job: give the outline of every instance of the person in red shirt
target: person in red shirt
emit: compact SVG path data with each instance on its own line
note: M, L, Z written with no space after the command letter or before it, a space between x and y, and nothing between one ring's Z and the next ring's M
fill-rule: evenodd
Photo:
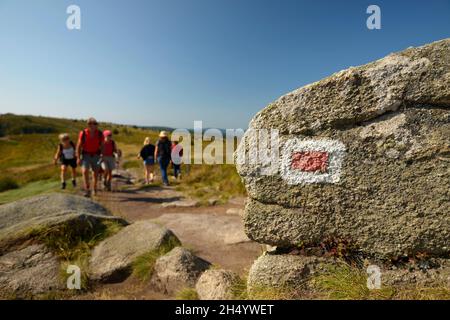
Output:
M101 161L102 168L104 172L104 186L107 191L111 191L112 172L116 166L116 162L115 155L118 155L118 150L115 142L112 137L112 132L107 129L104 133L104 141L102 150Z
M91 197L90 180L90 171L92 168L93 174L93 185L94 195L97 195L97 184L100 165L100 158L103 145L103 133L98 128L98 123L94 118L90 118L87 123L88 127L80 132L77 147L77 153L78 165L80 165L82 169L83 179L86 197Z

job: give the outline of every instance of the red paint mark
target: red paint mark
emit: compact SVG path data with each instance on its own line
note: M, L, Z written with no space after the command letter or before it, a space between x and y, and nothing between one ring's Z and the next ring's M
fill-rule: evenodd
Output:
M329 157L328 152L312 151L308 151L306 152L296 152L292 154L291 168L294 169L303 171L308 172L327 172L328 166L328 159Z

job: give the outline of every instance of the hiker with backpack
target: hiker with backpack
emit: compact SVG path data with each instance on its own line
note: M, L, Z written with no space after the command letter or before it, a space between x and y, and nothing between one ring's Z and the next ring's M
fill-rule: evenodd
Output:
M101 166L104 172L104 176L103 183L106 191L111 191L112 172L116 167L116 155L118 155L118 150L115 142L112 137L112 133L109 129L103 132L104 138L101 155Z
M70 166L72 169L72 183L73 187L76 187L76 170L77 166L76 149L75 144L71 141L70 136L66 133L64 133L59 135L60 142L57 149L54 159L54 164L57 165L58 159L61 165L61 189L66 189L66 180L65 178L67 170Z
M155 152L155 145L151 144L150 139L149 137L146 137L144 141L144 145L139 154L138 153L138 158L142 159L144 163L144 170L145 184L149 184L153 182L154 180L154 174Z
M100 162L100 158L103 146L103 140L104 142L103 133L98 128L98 123L94 118L90 118L87 123L88 127L80 132L76 150L77 160L82 169L83 179L86 197L91 197L90 178L90 169L93 173L93 190L95 196L97 193L97 183L99 174Z
M163 184L168 187L169 183L167 172L167 168L171 160L171 142L168 137L167 131L160 131L159 138L156 144L155 153L155 158L158 162L160 167L162 178Z

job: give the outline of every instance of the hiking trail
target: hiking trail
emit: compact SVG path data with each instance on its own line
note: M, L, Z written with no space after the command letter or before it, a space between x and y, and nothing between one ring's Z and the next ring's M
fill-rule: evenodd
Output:
M225 204L205 206L198 206L196 201L186 197L172 186L162 187L155 184L146 186L137 181L135 172L119 169L114 172L113 187L113 192L99 191L98 195L93 198L111 211L114 215L122 217L131 223L140 220L149 220L163 225L174 232L181 241L183 246L191 250L198 256L221 268L233 271L240 275L245 275L254 261L262 252L261 245L249 240L244 232L242 219L240 215L244 207L245 197L232 198ZM112 299L164 299L168 297L154 291L141 281L131 276L122 283L103 285L81 298Z

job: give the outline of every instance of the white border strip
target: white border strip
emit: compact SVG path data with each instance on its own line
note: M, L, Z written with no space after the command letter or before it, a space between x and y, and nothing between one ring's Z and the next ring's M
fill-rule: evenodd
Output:
M280 161L280 173L282 178L290 185L300 185L316 183L336 183L340 181L341 167L345 157L346 149L344 144L337 140L326 139L316 140L303 140L296 138L290 139L283 143ZM326 173L312 172L308 172L295 169L291 167L293 153L300 152L307 152L309 151L328 152L328 164Z

